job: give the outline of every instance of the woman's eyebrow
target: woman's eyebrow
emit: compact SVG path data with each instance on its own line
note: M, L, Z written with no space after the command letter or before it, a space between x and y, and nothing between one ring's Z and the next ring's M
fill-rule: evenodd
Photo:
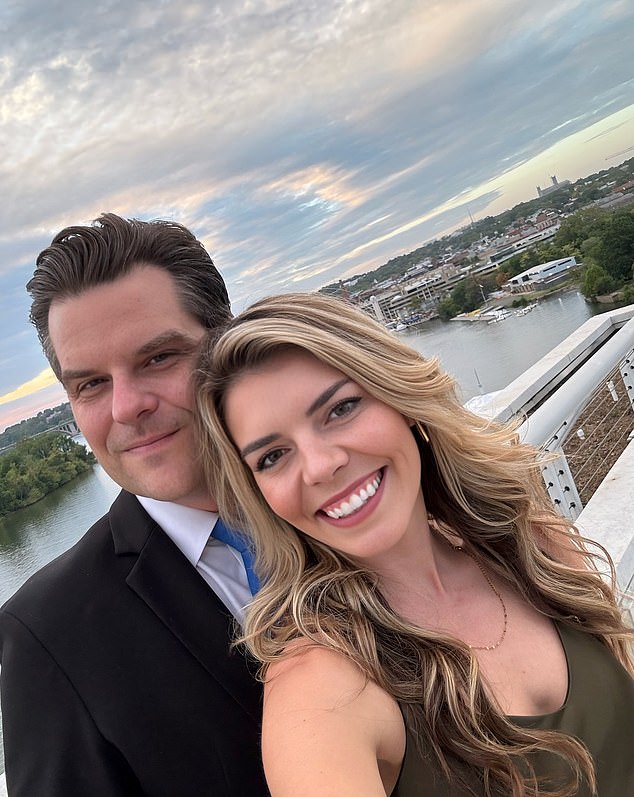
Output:
M305 415L309 417L313 414L333 397L341 387L350 381L347 377L345 377L329 387L314 400L309 407Z
M249 454L268 445L278 439L280 435L277 433L273 433L257 439L250 443L240 450L240 457L243 459Z

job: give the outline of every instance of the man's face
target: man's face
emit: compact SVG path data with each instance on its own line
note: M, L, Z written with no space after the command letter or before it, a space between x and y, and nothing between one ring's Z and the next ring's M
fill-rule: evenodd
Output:
M90 288L80 295L52 303L49 313L50 336L77 423L101 465L116 483L135 494L210 510L216 508L203 483L197 461L192 394L190 378L204 329L182 306L172 277L164 269L143 265L113 282Z

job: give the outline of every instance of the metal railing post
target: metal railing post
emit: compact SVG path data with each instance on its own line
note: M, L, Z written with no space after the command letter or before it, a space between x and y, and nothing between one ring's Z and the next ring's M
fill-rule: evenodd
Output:
M619 370L632 408L634 411L634 349L632 349L619 364Z
M557 458L550 461L542 466L542 473L549 495L558 512L574 522L582 510L582 503L569 466L566 457L561 449L556 449L552 454L557 454Z

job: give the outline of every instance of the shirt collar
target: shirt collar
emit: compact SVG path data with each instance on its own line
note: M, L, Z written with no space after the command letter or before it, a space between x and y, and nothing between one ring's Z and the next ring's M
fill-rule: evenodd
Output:
M171 502L167 502L137 495L138 500L151 518L163 529L192 565L196 566L208 541L212 530L218 518L217 513L193 508Z

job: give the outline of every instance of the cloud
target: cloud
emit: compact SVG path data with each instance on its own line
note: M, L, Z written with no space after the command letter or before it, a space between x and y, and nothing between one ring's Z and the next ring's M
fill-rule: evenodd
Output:
M49 367L41 372L34 378L18 386L15 390L0 396L0 405L6 404L24 398L51 386L57 383L57 379Z
M36 393L31 394L15 401L0 412L0 432L6 428L17 423L26 418L31 417L43 410L58 405L67 401L67 397L59 383L42 390Z
M349 274L370 270L465 221L468 211L484 215L528 196L553 173L571 179L629 145L621 141L629 129L624 117L610 134L595 125L634 104L634 67L630 50L634 31L634 6L620 0L597 4L596 0L456 0L448 4L431 0L259 0L228 0L149 4L136 0L110 0L89 6L76 0L26 0L1 7L0 18L4 44L0 64L0 183L3 187L0 227L0 392L8 393L41 371L45 363L28 322L28 298L23 290L38 252L65 225L86 222L106 210L141 218L171 217L190 226L209 248L227 280L236 309L264 293L315 288ZM575 136L590 126L605 148L603 153ZM575 160L556 147L565 139L577 148Z

